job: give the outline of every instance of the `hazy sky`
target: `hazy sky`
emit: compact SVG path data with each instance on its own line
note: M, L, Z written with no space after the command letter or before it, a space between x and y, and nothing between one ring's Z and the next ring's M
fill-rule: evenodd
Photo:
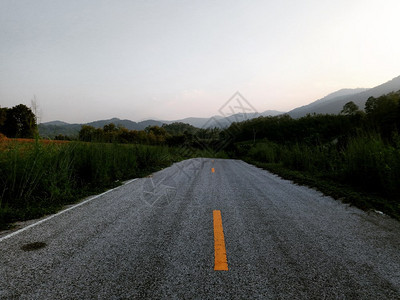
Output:
M137 121L149 118L172 120L191 116L206 117L218 114L218 109L238 90L259 112L269 109L285 111L307 104L341 88L372 87L400 75L400 57L399 20L400 0L351 0L201 1L69 0L0 0L0 106L10 107L20 103L30 105L32 98L36 96L42 122L57 120L79 123L114 117L125 118Z

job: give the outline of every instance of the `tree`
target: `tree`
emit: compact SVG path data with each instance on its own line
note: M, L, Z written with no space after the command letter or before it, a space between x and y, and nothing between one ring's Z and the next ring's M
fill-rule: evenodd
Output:
M378 128L383 136L389 139L393 131L397 131L399 122L398 119L398 114L400 103L400 92L396 93L391 93L375 98L371 97L367 100L365 108L369 122L374 126Z
M118 129L114 123L110 123L103 126L102 137L97 141L108 142L114 142L117 140L118 130Z
M180 135L184 133L184 132L188 132L192 134L195 134L198 130L199 129L189 124L184 123L180 122L173 122L175 123L167 124L163 124L162 127L163 128L167 131L168 134L173 135Z
M13 138L17 137L20 138L33 138L35 133L37 129L36 118L32 110L23 104L20 104L10 109L6 109L6 117L3 121L2 130L4 134L8 137ZM4 114L4 110L2 108L3 112L0 114Z
M104 132L108 132L112 133L113 132L118 131L118 129L115 125L114 123L109 123L111 124L107 124L103 126L103 130Z
M7 112L7 108L1 108L0 106L0 131L6 120Z
M82 125L81 129L79 132L79 140L81 141L90 142L92 141L94 137L95 129L93 126L86 125Z
M167 132L165 129L165 128L157 126L149 126L144 130L147 132L149 141L151 143L156 143L160 144L165 142L167 136Z
M351 101L347 103L343 106L341 113L341 114L346 115L355 115L359 111L359 107L352 101Z
M377 106L378 101L379 100L374 97L370 96L366 102L365 107L365 112L369 115L374 112Z

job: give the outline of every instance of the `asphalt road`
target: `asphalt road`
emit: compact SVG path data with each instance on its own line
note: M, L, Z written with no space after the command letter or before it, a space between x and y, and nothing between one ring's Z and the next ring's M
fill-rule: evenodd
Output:
M400 299L400 223L386 216L373 212L367 213L341 203L311 189L295 185L268 172L237 160L192 159L176 164L149 177L131 182L12 236L0 235L0 299L13 299L187 299ZM228 271L214 271L214 239L213 210L221 211Z

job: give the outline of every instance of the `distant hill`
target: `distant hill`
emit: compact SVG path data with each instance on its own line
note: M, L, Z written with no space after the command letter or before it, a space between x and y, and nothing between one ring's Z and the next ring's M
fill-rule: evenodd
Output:
M57 123L55 123L60 121L51 121L53 122L42 123L38 125L39 134L41 137L48 138L53 138L58 135L62 135L72 137L77 137L82 125L80 124L70 124L63 122ZM60 124L63 123L65 124Z
M71 125L71 124L61 121L56 120L56 121L47 122L44 124L49 125L60 126Z
M188 124L198 128L203 128L205 125L210 119L210 118L191 117L190 117L182 119L173 121L162 121L166 124L171 124L176 122ZM214 117L220 119L223 117Z
M106 124L114 123L115 125L124 127L130 130L143 130L149 126L162 126L163 124L184 123L199 128L215 128L213 127L223 128L228 126L233 122L238 122L260 116L272 116L282 114L282 112L269 110L260 114L254 113L244 115L239 113L229 117L216 116L209 118L196 118L194 117L171 121L153 120L148 120L137 122L115 118L104 120L93 121L93 122L82 124L71 124L60 121L53 121L39 124L39 133L42 137L53 138L60 134L73 137L77 137L82 126L83 125L88 125L97 128L103 128Z
M280 115L286 113L284 112L273 110L267 110L259 114L262 116L275 116Z
M360 109L364 109L367 99L372 96L376 97L400 90L400 76L371 89L362 88L354 89L341 89L307 105L292 110L287 113L294 118L299 118L309 114L339 114L343 107L348 102L353 101ZM161 126L164 124L170 124L177 122L188 124L198 128L214 128L212 127L224 128L228 126L233 122L239 122L261 116L274 116L283 114L283 112L268 110L261 113L236 114L227 117L219 116L214 116L210 118L199 118L191 117L173 121L153 120L148 120L137 122L115 118L85 123L96 128L101 128L108 124L113 123L116 125L122 126L130 130L142 130L149 126ZM50 122L39 124L39 134L43 137L53 138L57 135L77 136L83 124L70 124L60 121Z
M256 117L263 116L274 116L279 115L285 113L278 111L272 110L268 110L261 113L250 113L244 114L240 113L232 115L227 117L219 116L214 116L210 118L187 118L175 121L162 121L168 124L175 122L180 122L189 124L198 128L213 128L215 127L220 128L224 128L228 126L233 122L239 122L251 119Z
M288 112L291 117L296 118L302 117L308 114L315 113L322 113L333 114L337 113L336 110L328 111L323 111L326 105L330 103L336 103L334 102L340 99L355 95L368 90L367 88L357 88L355 89L342 89L338 91L332 93L326 96L307 105L299 107Z
M148 120L140 122L136 122L128 120L123 120L116 118L111 118L113 119L104 120L100 120L92 122L85 124L86 125L92 126L96 128L103 128L105 124L106 125L113 123L116 125L124 127L130 130L144 130L146 127L151 126L163 126L161 125L165 123L162 121Z
M331 94L321 99L304 106L300 107L288 112L289 115L294 118L299 118L309 114L339 114L343 107L348 102L353 101L360 109L364 109L367 99L372 96L377 97L400 90L400 76L376 87L369 89L344 89Z
M96 128L102 128L106 125L113 123L116 125L124 127L130 130L143 130L149 126L161 126L165 123L161 121L149 120L139 122L135 122L128 120L123 120L116 118L111 119L94 121L89 123L81 124L70 124L65 122L59 121L54 121L38 124L39 132L40 136L48 138L53 138L58 135L64 135L72 137L77 137L82 126L83 125L87 125L92 126Z

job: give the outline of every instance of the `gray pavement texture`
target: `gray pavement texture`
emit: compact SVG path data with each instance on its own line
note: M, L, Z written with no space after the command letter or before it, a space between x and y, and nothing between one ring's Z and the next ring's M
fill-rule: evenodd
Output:
M0 299L400 299L400 223L388 217L373 212L367 213L341 203L310 188L299 186L239 160L217 160L198 158L181 162L145 178L124 185L87 203L0 242ZM221 210L229 271L214 271L213 210ZM31 243L41 243L37 250L26 247Z

